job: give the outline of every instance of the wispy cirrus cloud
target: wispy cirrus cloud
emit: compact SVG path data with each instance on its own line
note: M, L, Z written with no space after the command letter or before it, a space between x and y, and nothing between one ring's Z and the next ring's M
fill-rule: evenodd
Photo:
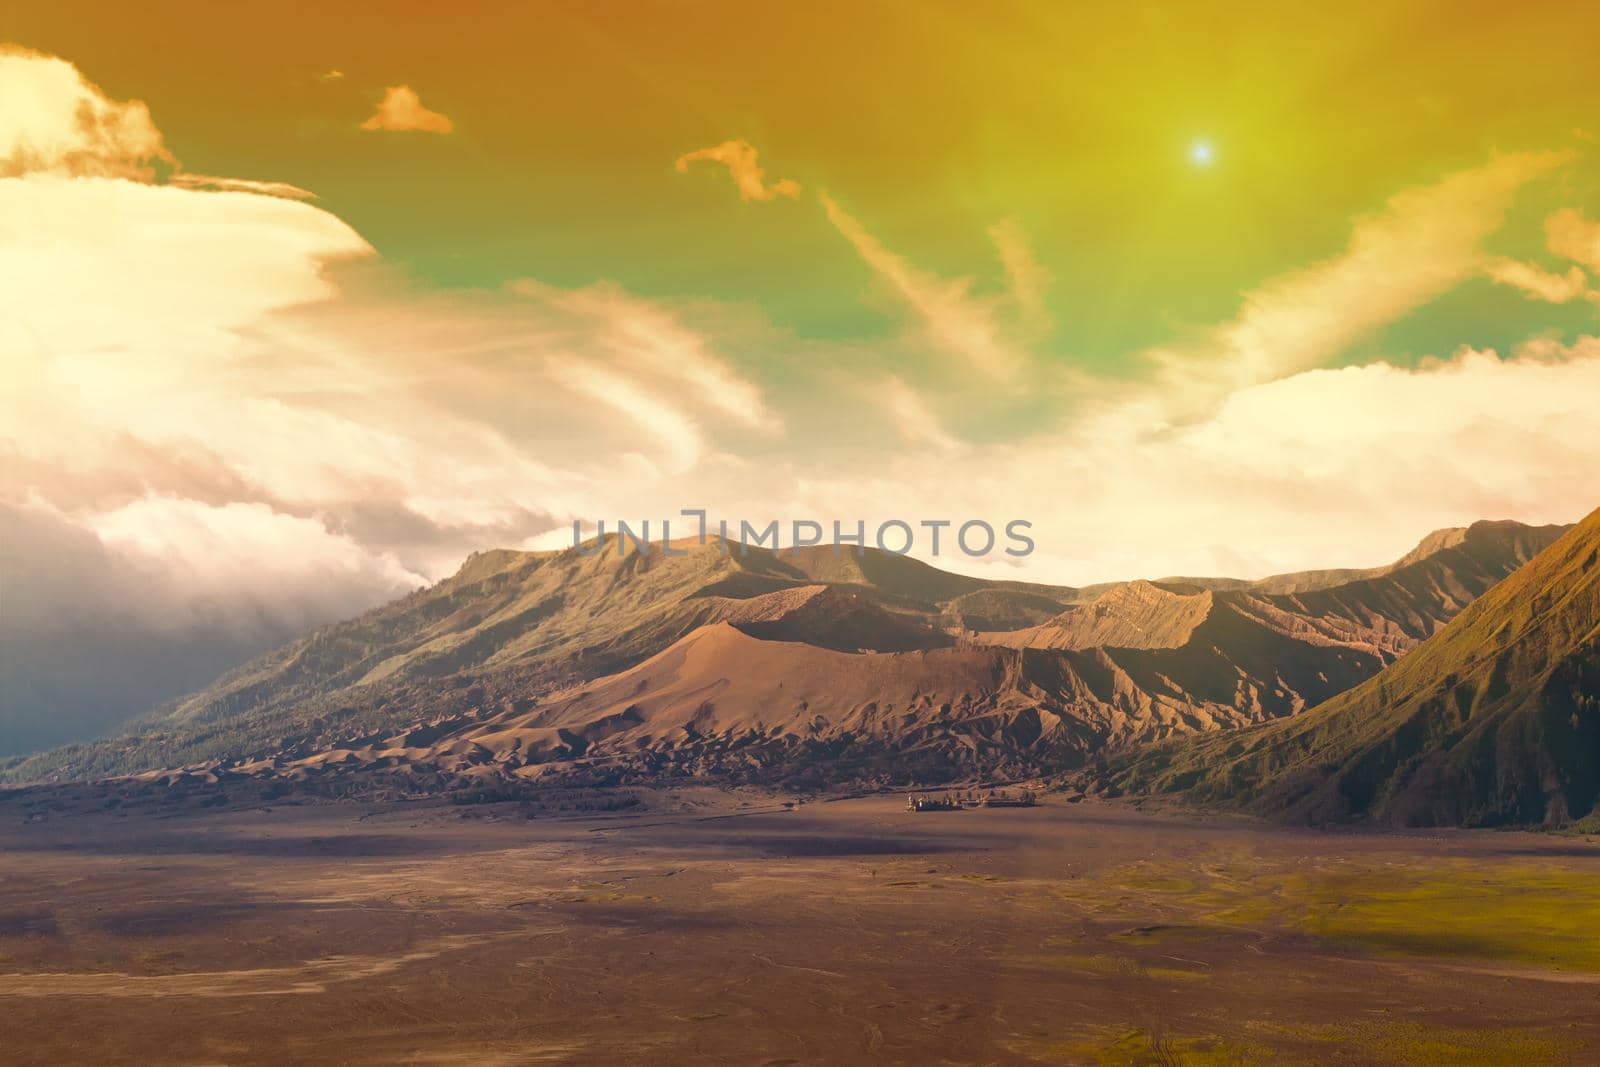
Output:
M1050 274L1038 261L1020 223L1014 218L1007 218L990 227L989 234L996 247L1007 279L1010 296L1016 307L1020 320L1033 332L1041 335L1049 331L1052 321L1046 302L1046 292L1051 282Z
M933 410L926 397L900 377L892 375L865 386L866 395L884 410L891 425L905 443L914 447L927 447L942 455L952 455L963 450L962 442L944 428L942 421Z
M1537 265L1506 257L1498 257L1486 262L1485 272L1493 282L1519 289L1532 298L1558 304L1589 296L1587 277L1580 267L1572 267L1560 274L1545 270Z
M688 328L659 304L633 296L617 286L604 283L578 290L563 290L525 279L509 284L510 292L537 298L585 318L598 349L610 352L631 374L682 389L697 403L748 428L767 434L782 433L784 418L768 404L761 388L740 375L711 351L710 343L702 333Z
M204 191L245 192L297 200L308 200L317 198L315 193L286 182L263 181L179 172L169 179L168 184L185 188Z
M1549 249L1554 253L1586 267L1591 271L1600 274L1600 221L1590 220L1580 209L1566 208L1553 214L1546 220L1545 229Z
M687 412L634 379L606 366L554 356L550 365L555 380L579 395L596 402L624 421L620 425L639 431L650 440L642 440L637 432L608 432L605 422L597 420L590 428L597 443L610 452L632 456L652 467L658 466L650 457L659 455L664 461L664 473L681 474L689 470L704 455L705 447L701 429Z
M680 155L674 163L678 173L687 173L692 163L699 161L713 162L725 166L734 180L742 201L771 201L780 197L795 199L803 191L799 183L787 178L768 182L765 171L759 163L759 151L748 142L740 139L732 139L712 147L695 150Z
M1393 196L1380 213L1357 220L1346 248L1337 256L1269 282L1247 293L1237 316L1189 344L1161 346L1145 354L1164 380L1169 396L1190 412L1216 402L1235 390L1316 367L1377 330L1481 272L1484 240L1501 226L1515 193L1570 158L1562 152L1504 154L1483 166L1452 174L1431 185L1407 190Z
M1493 281L1520 289L1530 297L1552 303L1565 303L1581 298L1600 304L1600 288L1590 288L1583 266L1600 274L1600 222L1591 221L1577 208L1565 208L1551 214L1545 221L1546 246L1551 253L1578 264L1560 273L1547 270L1533 263L1502 257L1491 260L1486 264L1486 272Z
M455 125L447 115L431 109L423 104L418 93L408 85L388 86L374 114L360 124L362 130L372 132L378 131L399 132L417 131L438 134L451 134Z
M910 260L892 251L826 193L819 196L827 217L867 264L917 316L930 344L963 360L988 383L1015 381L1029 363L1026 350L1007 334L996 299L974 295L972 278L942 279L914 265ZM1015 248L1013 266L1022 269L1026 285L1036 284L1038 276L1032 267L1015 262Z

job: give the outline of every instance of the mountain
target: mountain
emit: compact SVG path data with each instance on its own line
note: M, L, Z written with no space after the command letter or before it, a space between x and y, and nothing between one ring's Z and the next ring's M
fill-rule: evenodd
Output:
M1208 737L1122 756L1101 773L1102 781L1121 792L1179 794L1197 802L1238 806L1304 823L1362 819L1394 825L1560 824L1592 814L1600 797L1600 511L1596 511L1522 568L1481 597L1438 633L1384 672L1302 716L1225 736Z
M1130 582L1081 589L973 579L882 552L815 548L779 553L717 542L677 542L674 555L621 553L615 540L557 553L486 552L474 555L449 579L352 620L316 631L149 715L119 736L14 761L0 769L9 780L90 777L185 765L326 768L334 751L470 778L521 775L526 764L580 761L630 774L712 767L728 774L826 773L828 766L944 776L1078 765L1104 747L1249 724L1297 713L1365 680L1415 645L1559 534L1560 528L1481 523L1432 542L1430 550L1347 581L1304 576L1285 584ZM470 741L485 731L512 731L517 744Z
M1216 590L1248 588L1260 593L1290 594L1318 590L1386 576L1450 549L1467 546L1469 553L1474 546L1488 549L1492 554L1507 553L1526 560L1549 544L1553 534L1566 530L1566 526L1532 527L1510 521L1482 521L1467 527L1442 528L1426 536L1409 552L1393 563L1374 568L1319 570L1287 573L1247 582L1233 579L1167 578L1158 583L1166 585L1193 585Z
M314 631L223 676L209 687L154 711L116 736L11 762L6 777L91 776L263 754L316 752L354 736L432 721L527 707L550 692L635 665L701 626L730 619L756 633L870 650L951 644L940 613L944 605L960 620L964 597L980 594L985 615L1037 621L1071 604L1075 590L984 581L946 573L912 560L874 552L859 560L825 549L778 555L762 548L680 541L671 556L619 552L615 535L581 552L533 553L498 550L473 554L452 577L356 618Z

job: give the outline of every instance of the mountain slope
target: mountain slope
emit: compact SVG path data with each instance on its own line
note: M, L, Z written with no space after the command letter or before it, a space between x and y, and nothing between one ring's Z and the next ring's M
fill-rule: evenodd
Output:
M1213 609L1213 594L1208 590L1138 581L1115 586L1087 604L1070 608L1042 624L1009 632L978 634L979 641L1015 647L1077 649L1100 647L1135 648L1178 648L1186 644Z
M1398 825L1561 823L1593 812L1600 797L1600 516L1598 510L1528 564L1472 604L1439 633L1383 673L1297 719L1127 756L1113 763L1104 778L1122 791L1182 794L1195 801L1244 806L1259 812L1312 823L1358 817Z
M858 780L864 777L935 780L982 774L1012 776L1046 767L1075 766L1109 741L1259 722L1260 704L1234 706L1230 687L1219 702L1193 697L1144 664L1139 673L1163 684L1149 685L1124 669L1115 650L1033 650L968 644L895 652L844 652L807 643L761 639L728 622L702 626L655 656L625 671L520 704L423 724L389 737L376 733L342 742L331 751L274 755L270 772L315 779L333 761L348 774L403 766L408 773L420 767L473 784L540 777L556 765L582 764L586 773L612 781L693 775L773 782ZM270 769L259 762L236 769L247 775Z
M733 659L704 674L740 686L758 658L771 679L809 670L811 652L829 651L836 676L880 672L886 679L872 702L904 708L933 693L974 721L940 728L948 753L981 752L990 762L1076 764L1101 747L1243 725L1297 713L1368 678L1428 635L1559 531L1482 522L1426 553L1350 583L1323 588L1307 577L1295 594L1260 593L1247 583L1218 592L1135 581L1083 590L966 578L885 553L811 549L795 554L680 541L681 556L619 554L614 538L586 552L477 554L446 581L358 618L311 634L146 717L121 736L38 755L0 769L6 779L84 777L211 762L290 761L421 731L431 738L539 710L558 695L626 671L719 623L754 641L717 644ZM916 674L971 656L1010 681L981 697ZM860 738L854 702L822 696L827 726L791 732L797 737ZM880 729L872 735L886 745L922 745L910 729L902 738ZM1019 730L984 719L992 713L1027 720ZM1047 729L1031 724L1041 713L1059 720Z
M1013 595L1060 612L1078 595L1071 589L992 582L952 575L907 558L868 559L863 567L827 549L795 558L754 547L680 541L671 556L619 552L614 534L603 543L557 553L487 552L475 554L450 578L349 621L323 628L226 674L210 686L134 722L121 735L9 762L0 775L13 780L47 776L93 776L269 753L308 753L339 744L347 738L433 720L521 707L556 689L623 670L704 625L726 620L778 637L856 649L935 647L951 643L932 595L987 593L1002 612ZM817 575L842 579L836 586L817 581Z

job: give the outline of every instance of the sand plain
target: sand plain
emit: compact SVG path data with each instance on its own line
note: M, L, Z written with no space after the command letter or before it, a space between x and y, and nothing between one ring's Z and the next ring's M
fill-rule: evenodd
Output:
M293 803L244 810L92 811L40 795L0 798L0 1061L27 1063L1075 1064L1586 1063L1600 1062L1600 840L1544 834L1447 832L1381 834L1280 829L1245 820L1154 813L1107 801L913 815L891 796L807 803L790 812L762 793L683 789L621 814L528 814L516 805Z

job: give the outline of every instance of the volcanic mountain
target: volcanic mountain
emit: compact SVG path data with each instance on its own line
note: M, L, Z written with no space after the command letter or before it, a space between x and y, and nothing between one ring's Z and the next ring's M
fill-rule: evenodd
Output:
M2 770L9 780L84 778L186 766L233 774L393 781L397 788L516 783L564 769L612 780L654 775L714 774L749 780L940 778L1077 766L1105 747L1250 724L1298 713L1367 679L1420 642L1560 534L1562 528L1480 523L1432 536L1401 562L1371 571L1287 575L1258 582L1182 579L1073 588L980 580L881 552L813 548L779 553L713 541L676 543L674 554L623 552L615 539L557 553L483 552L449 579L353 620L317 631L136 722L121 735L12 762Z
M1122 791L1181 794L1194 801L1235 806L1307 823L1360 818L1397 825L1559 824L1594 813L1600 797L1600 515L1598 510L1475 603L1404 659L1365 683L1301 716L1233 734L1156 747L1114 760L1102 778Z

